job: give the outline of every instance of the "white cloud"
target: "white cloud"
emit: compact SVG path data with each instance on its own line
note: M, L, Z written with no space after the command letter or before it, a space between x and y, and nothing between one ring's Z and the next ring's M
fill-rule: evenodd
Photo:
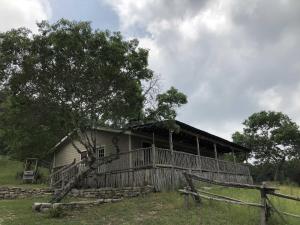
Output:
M277 93L275 88L271 88L271 89L266 90L261 93L258 94L258 103L261 108L267 110L274 110L272 111L280 110L280 107L282 102L282 98L278 92Z
M298 99L300 95L299 87L300 81L299 53L300 45L300 1L294 0L278 1L266 0L262 1L256 0L239 1L235 0L205 0L201 1L183 0L168 1L164 0L116 0L108 1L119 17L121 31L129 36L133 34L141 40L142 46L150 49L149 66L162 77L165 88L173 84L188 95L189 103L180 110L179 119L203 129L207 129L227 138L237 129L241 128L241 122L254 112L261 110L280 110L292 117L295 121L300 121L300 107Z
M25 27L31 29L34 33L37 29L36 22L40 22L42 20L48 20L51 15L51 9L48 0L0 0L0 31L5 31L9 30L13 28Z

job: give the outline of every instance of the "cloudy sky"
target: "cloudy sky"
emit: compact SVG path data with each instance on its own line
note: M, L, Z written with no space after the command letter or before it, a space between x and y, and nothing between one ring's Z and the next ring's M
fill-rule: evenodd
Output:
M208 131L229 139L234 131L242 128L241 122L251 114L261 110L279 110L287 114L294 120L300 124L300 0L294 0L183 0L36 0L0 0L0 32L23 25L36 31L36 21L47 20L53 22L61 18L91 21L94 28L121 31L126 38L139 38L141 46L150 49L149 61L151 69L161 76L163 89L173 85L188 95L189 103L180 110L178 119L204 130Z

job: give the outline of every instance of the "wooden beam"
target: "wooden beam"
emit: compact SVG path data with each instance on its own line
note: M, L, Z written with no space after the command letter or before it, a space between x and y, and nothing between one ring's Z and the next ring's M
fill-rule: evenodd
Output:
M221 141L216 140L202 135L201 134L197 134L198 138L200 139L209 141L209 142L218 144L218 145L230 148L233 148L237 150L238 151L243 152L245 151L236 147L233 147L232 145L225 143ZM195 133L193 133L184 129L180 128L182 129L180 131L191 135L194 136L195 136Z
M238 181L237 174L237 170L236 159L233 147L232 150L233 158L234 162L235 174L236 183Z
M198 158L198 162L199 162L198 164L200 171L202 166L201 163L201 156L200 152L201 154L199 144L199 139L197 135L196 137L197 150Z
M217 164L217 170L218 176L219 178L220 171L218 157L217 148L216 143L213 144L214 148L215 157Z
M132 141L131 134L128 134L128 141L129 147L128 145L129 151L129 166L131 170L133 168L132 155Z
M201 154L200 153L199 140L198 136L196 136L197 152L197 153L200 157Z
M280 193L276 193L274 192L272 193L266 193L268 194L283 198L291 200L300 201L300 197L295 196L285 195Z
M171 176L172 184L174 181L174 177L175 173L174 166L174 156L173 141L173 131L171 130L169 130L169 147L171 151L171 155L172 169ZM175 185L171 185L173 186Z
M250 203L241 201L237 201L229 200L222 198L217 198L211 197L197 193L195 193L191 191L183 190L179 190L180 193L189 194L209 200L221 201L227 203L242 205L252 206L261 208L264 207L260 204L254 203Z
M223 186L228 187L244 188L248 189L252 189L261 190L262 188L261 186L257 185L241 184L239 183L223 182L213 180L201 177L194 174L186 174L189 176L193 179L196 180L209 183L211 184ZM279 188L271 187L264 187L264 189L266 189L268 193L272 192L278 189Z

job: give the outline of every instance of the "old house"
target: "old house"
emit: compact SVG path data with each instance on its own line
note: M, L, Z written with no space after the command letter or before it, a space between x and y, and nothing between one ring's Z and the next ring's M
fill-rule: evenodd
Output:
M107 128L97 128L96 137L97 147L97 157L101 158L106 156L116 154L116 149L112 142L116 141L120 151L118 159L106 164L99 166L98 170L88 176L82 183L82 187L119 187L152 185L158 190L177 186L183 183L182 171L187 171L212 179L243 183L252 183L252 178L247 165L236 161L236 154L240 160L251 150L186 124L179 121L175 121L176 125L180 128L179 131L173 131L168 129L164 122L158 122L132 126L126 130L122 130ZM75 171L79 171L82 166L81 160L85 155L85 148L76 140L72 142L69 137L65 137L54 147L53 158L53 172L51 176L51 186L59 186L71 179ZM80 155L73 145L76 144L82 152Z

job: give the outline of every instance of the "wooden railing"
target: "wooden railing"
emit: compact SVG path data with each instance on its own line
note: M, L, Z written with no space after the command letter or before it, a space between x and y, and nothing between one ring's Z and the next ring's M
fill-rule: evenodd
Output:
M65 184L69 183L70 180L74 179L75 176L81 171L85 168L85 161L83 160L80 161L72 165L66 169L61 172L62 188Z
M152 146L152 147L136 149L128 152L119 153L118 158L112 161L99 166L97 171L99 174L132 170L136 170L144 168L161 167L173 168L187 170L208 172L239 175L250 176L249 169L247 165L225 161L184 152L177 151L168 149L159 148ZM51 186L55 186L57 184L61 184L62 186L67 183L81 170L85 167L83 161L69 165L57 171L51 175Z
M186 169L203 171L224 173L242 175L249 176L249 169L247 165L221 160L217 160L213 158L206 157L184 152L177 151L173 151L173 155L171 149L166 149L154 147L150 147L146 148L142 148L133 150L129 152L120 153L120 158L116 160L111 163L103 165L97 169L99 173L122 171L127 170L134 169L138 169L148 167L172 167L182 169Z

